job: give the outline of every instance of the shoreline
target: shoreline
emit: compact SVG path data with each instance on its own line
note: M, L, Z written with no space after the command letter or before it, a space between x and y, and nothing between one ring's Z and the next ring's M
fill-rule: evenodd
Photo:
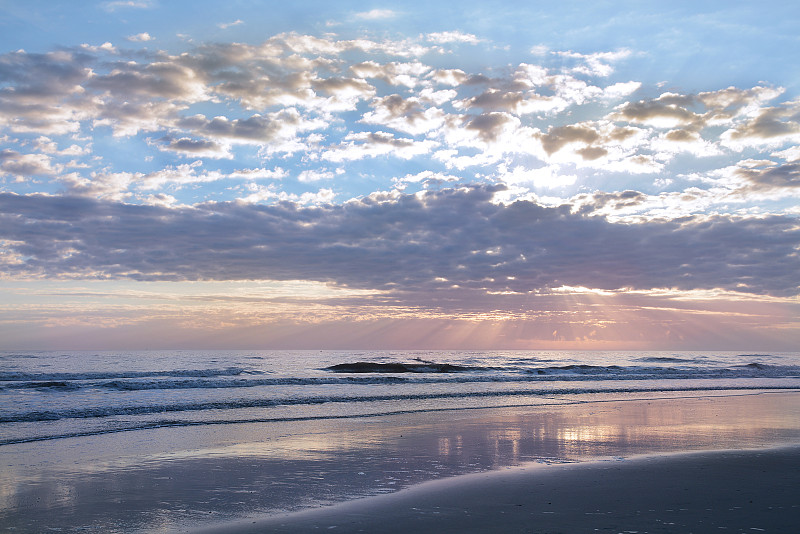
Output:
M122 433L5 446L0 451L8 468L0 511L0 527L35 533L51 529L122 532L308 532L323 528L308 518L324 518L339 531L392 532L387 526L398 526L395 532L491 531L500 524L517 524L520 532L582 532L585 525L567 525L551 510L531 508L536 502L511 502L519 494L534 494L540 482L573 499L561 503L564 511L574 502L588 502L599 495L579 495L574 488L596 487L588 476L596 469L627 470L630 466L673 462L681 458L723 451L729 465L740 465L736 455L749 458L744 464L762 464L776 446L792 453L782 461L792 469L763 466L777 478L787 471L799 472L800 442L800 392L768 392L728 396L619 399L597 399L578 403L462 410L443 417L440 411L351 419L155 429L136 434L137 441ZM538 476L536 483L519 481L520 493L505 494L490 481L515 474ZM626 491L636 474L608 486L599 496ZM424 508L468 490L474 495L465 506L457 499ZM420 503L397 508L399 503L429 490ZM613 531L673 532L677 530L652 530L653 521L648 529L634 526ZM535 511L536 526L553 522L548 530L531 530L531 511ZM758 483L764 494L775 493L767 480ZM594 509L577 511L581 517L609 504L599 502ZM446 522L432 525L424 521L447 517ZM719 466L711 470L727 476L730 470ZM719 491L711 485L699 497ZM643 478L648 483L659 479L651 473ZM611 514L612 518L625 513L624 506ZM681 480L692 480L695 475L688 471ZM646 492L635 492L628 499L641 497ZM639 511L661 508L641 505Z
M389 494L368 497L324 507L228 523L190 531L199 534L295 533L334 530L338 532L415 532L419 534L439 532L521 532L540 533L563 532L710 532L714 531L753 532L792 532L800 522L800 443L776 448L679 452L635 456L617 460L602 460L546 465L530 463L522 466L429 481Z

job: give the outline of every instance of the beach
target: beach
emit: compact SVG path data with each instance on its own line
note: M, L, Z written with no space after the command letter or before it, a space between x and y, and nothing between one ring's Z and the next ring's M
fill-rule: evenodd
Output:
M556 405L440 411L341 419L163 428L1 446L3 467L1 528L11 532L40 532L48 530L111 532L308 532L335 528L339 532L596 532L716 532L718 527L734 532L793 532L789 526L798 522L797 494L800 452L800 392L746 392L742 394L598 401Z
M800 522L800 447L776 449L727 451L677 454L548 466L529 466L426 483L397 493L314 510L214 528L204 531L231 534L329 532L383 532L387 533L490 532L564 533L601 532L662 533L750 532L795 533Z

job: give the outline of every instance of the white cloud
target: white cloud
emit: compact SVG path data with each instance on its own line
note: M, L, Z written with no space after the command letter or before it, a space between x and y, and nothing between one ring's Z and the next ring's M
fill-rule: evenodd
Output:
M355 15L357 18L367 20L375 20L393 18L397 16L397 12L389 9L373 9L366 12L360 12Z
M409 88L413 88L421 83L421 78L432 69L430 67L419 62L405 63L390 62L385 64L381 64L374 61L367 61L350 66L350 71L356 76L362 78L375 78L380 79L392 85L403 85Z
M174 196L162 193L154 194L148 195L142 199L143 203L147 205L157 206L162 207L170 207L174 206L177 202L177 200Z
M776 157L781 158L788 161L795 162L800 160L800 145L791 147L785 150L772 153L772 156Z
M237 20L227 23L219 23L217 26L222 29L227 29L231 27L243 24L245 23L241 19L237 19Z
M335 176L334 172L324 169L316 169L312 170L305 170L300 173L297 178L299 182L306 183L315 182L317 181L333 179Z
M365 132L348 134L341 145L331 147L322 154L322 158L329 161L338 162L358 160L366 158L390 155L402 159L408 159L423 154L429 153L436 144L435 142L430 140L418 141L406 138L396 138L393 133L380 132Z
M603 88L602 92L604 98L612 100L628 96L642 87L642 82L630 81L628 82L619 82L607 87Z
M279 180L289 175L288 171L280 167L277 167L273 169L260 168L242 169L235 170L225 175L226 178L231 179L246 179L250 180L271 179Z
M400 178L393 178L392 181L396 189L400 190L404 190L411 184L421 184L426 188L431 185L437 185L447 183L457 182L461 180L460 177L448 174L428 170L413 174L408 174Z
M468 78L467 74L462 69L437 69L429 75L438 83L453 86L457 86L465 82Z
M132 196L129 188L134 181L142 177L142 173L121 172L117 173L101 172L91 174L89 179L77 173L72 173L60 176L58 180L67 187L69 194L119 202L123 201Z
M168 185L176 188L180 188L186 185L215 182L223 180L242 180L281 179L288 175L287 171L279 167L273 169L259 168L234 170L229 172L214 170L201 172L203 163L199 160L191 163L167 167L161 170L136 177L134 186L142 190L156 190Z
M591 76L609 77L614 71L612 64L630 56L632 52L626 48L612 52L603 52L588 54L583 54L570 51L564 52L555 52L560 56L579 60L579 64L571 69L574 72Z
M373 111L364 114L360 121L369 124L375 124L388 127L414 135L418 135L441 127L444 122L444 112L434 107L426 108L420 99L414 98L405 99L399 95L395 94L383 98L375 99L371 105Z
M553 189L570 186L574 185L577 180L577 175L565 171L561 166L555 165L548 166L535 169L528 169L521 166L517 166L509 170L505 169L505 166L501 165L498 174L498 178L504 183L512 185L521 185L526 184L538 188Z
M465 33L458 31L446 31L444 32L439 32L431 33L426 35L427 40L438 44L455 43L459 43L478 44L484 40L478 38L473 34Z
M800 144L800 99L778 106L761 108L753 111L745 121L722 133L720 137L724 146L739 150L748 147L764 146L769 147L779 147L786 143Z
M331 188L323 188L315 192L305 192L300 194L288 193L284 191L279 191L271 186L264 186L256 184L247 184L246 191L250 194L237 198L240 203L245 204L280 202L289 202L301 205L320 205L329 204L334 201L336 195Z
M533 46L530 50L530 53L535 56L543 56L547 55L550 51L549 47L548 47L544 45L535 45L537 46Z
M118 9L130 8L137 9L149 9L155 6L153 0L115 0L106 2L103 4L103 8L107 11L112 12Z
M50 156L43 154L24 154L8 149L0 150L0 175L4 174L12 176L16 182L22 182L36 176L45 175L54 175L61 171L62 165L54 164Z
M155 39L147 32L143 32L138 34L132 35L127 37L126 40L133 42L147 42Z
M84 156L92 153L92 143L87 143L82 146L75 144L73 144L64 149L58 149L58 143L45 136L41 136L33 142L34 149L47 154L59 156Z
M222 143L201 139L195 139L187 137L177 138L173 138L168 135L155 141L148 141L162 151L175 153L184 157L199 157L217 159L229 159L233 158L232 147L230 143Z

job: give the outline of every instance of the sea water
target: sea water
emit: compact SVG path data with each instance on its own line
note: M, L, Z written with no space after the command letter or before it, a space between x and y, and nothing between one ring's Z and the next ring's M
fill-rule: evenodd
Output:
M775 419L751 400L759 395L800 390L800 353L559 351L181 351L45 352L0 352L0 457L4 474L0 487L0 524L23 531L93 529L102 531L165 530L216 520L298 508L394 490L424 480L533 461L563 462L591 457L703 447L745 447L793 442L799 435L796 422ZM646 412L608 401L676 399L694 397L694 419L651 406ZM741 396L736 413L725 412L705 399ZM614 406L618 413L603 413L603 406Z
M441 409L457 410L489 406L527 405L556 401L571 402L593 398L623 398L643 393L707 391L712 392L794 389L800 387L800 353L745 354L732 352L559 352L482 351L478 352L304 351L143 351L135 352L0 352L0 445L115 432L134 432L150 428L362 416Z

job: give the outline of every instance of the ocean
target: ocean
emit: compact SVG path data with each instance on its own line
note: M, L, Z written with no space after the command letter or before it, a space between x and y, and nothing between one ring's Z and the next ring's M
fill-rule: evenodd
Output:
M754 399L761 395L800 390L800 353L592 351L181 351L21 351L0 353L0 457L6 475L0 485L0 525L33 531L55 528L112 531L159 530L325 504L344 499L392 491L426 480L535 461L558 462L687 448L742 447L793 443L798 439L796 415L778 421L770 413L755 411L753 400L736 405L752 410L735 414L708 403L708 399L736 397ZM697 421L687 419L652 422L652 413L622 413L619 401L665 400L695 398ZM121 498L133 487L148 487L134 504ZM603 405L614 406L619 413L601 415ZM700 424L707 419L716 421L715 431ZM753 419L765 427L750 433ZM631 423L607 424L612 416ZM493 418L483 421L480 414L491 412Z
M387 351L151 351L139 352L0 352L0 445L107 433L134 432L152 428L358 417L424 411L542 404L690 392L720 393L751 390L800 389L800 353L744 354L733 352L651 352Z

